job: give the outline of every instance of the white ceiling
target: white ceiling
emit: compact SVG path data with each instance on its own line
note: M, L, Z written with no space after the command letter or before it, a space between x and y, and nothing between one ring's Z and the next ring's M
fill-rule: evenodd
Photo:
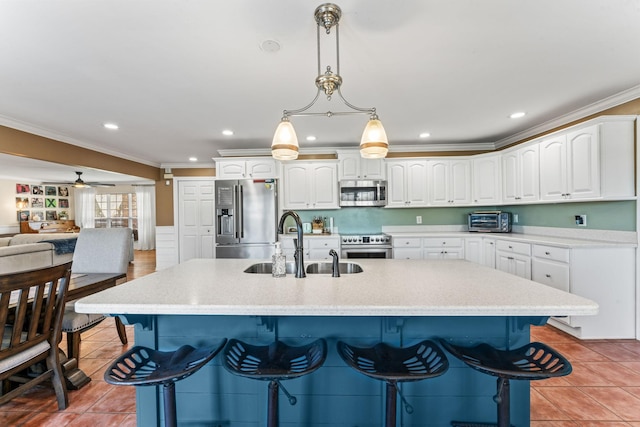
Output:
M314 98L317 71L314 11L321 1L279 0L264 1L160 0L3 0L0 5L0 123L156 166L187 164L189 156L197 156L199 165L221 155L218 150L267 149L283 110L303 107ZM640 96L640 0L587 1L583 0L338 0L343 13L340 25L341 70L344 97L357 106L376 107L394 150L412 147L493 147L547 126L555 119L624 92L609 103ZM303 152L321 147L357 147L367 116L293 118ZM276 40L281 49L273 54L260 48L265 40ZM119 131L106 131L103 122L118 122ZM516 120L507 117L515 111L527 111L526 117ZM333 101L328 109L325 102L318 111L343 109ZM236 134L228 138L220 133L231 128ZM417 136L426 131L433 136L423 141ZM314 143L304 140L309 133L318 137Z

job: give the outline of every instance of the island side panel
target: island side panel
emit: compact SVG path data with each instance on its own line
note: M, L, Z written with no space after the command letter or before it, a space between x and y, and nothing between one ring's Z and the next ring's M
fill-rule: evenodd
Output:
M465 345L486 342L503 348L507 345L512 348L529 342L529 323L540 324L540 318L476 317L421 317L399 318L365 317L290 317L268 318L245 316L155 316L151 331L136 327L136 343L170 351L184 344L199 346L216 343L222 338L236 338L257 344L267 344L277 337L289 344L304 344L320 337L328 341L328 355L324 366L311 375L283 382L284 386L299 399L293 407L281 393L280 403L280 426L329 427L379 427L384 411L384 388L382 383L360 374L345 365L336 352L336 341L341 340L358 345L367 346L383 341L396 346L410 345L424 339L446 338ZM179 422L220 426L259 427L266 421L267 383L235 376L224 370L219 357L191 377L176 383ZM398 412L404 426L442 426L459 419L483 422L495 422L496 408L492 399L495 392L495 378L476 372L450 356L451 369L443 376L428 380L404 384L405 394L416 412L409 415L399 407ZM155 426L162 417L161 396L154 388L138 387L138 425ZM515 380L512 384L512 421L514 425L529 425L529 387L527 382Z

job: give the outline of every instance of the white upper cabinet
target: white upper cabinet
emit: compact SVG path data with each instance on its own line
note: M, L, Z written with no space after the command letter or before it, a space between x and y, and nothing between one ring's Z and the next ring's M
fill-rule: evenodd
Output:
M582 199L592 199L600 197L599 137L598 124L579 130L543 139L540 143L540 188L541 200Z
M338 151L339 167L339 180L350 180L363 179L372 180L385 179L386 173L384 159L366 159L361 157L359 151Z
M388 188L388 202L387 207L419 207L428 205L427 190L427 160L391 160L386 162L387 166Z
M283 209L289 209L299 210L306 209L339 209L338 200L337 165L335 162L323 162L300 162L284 163L283 168L284 179L283 188Z
M276 162L273 158L255 158L250 160L244 159L215 159L216 165L216 177L219 179L253 179L278 178Z
M487 205L488 204L499 204L502 200L502 169L501 165L502 157L500 154L493 154L489 155L480 155L472 159L472 198L473 204Z
M471 173L470 162L468 159L460 158L449 160L444 158L440 159L428 160L428 174L429 200L431 205L450 205L463 204L468 205L471 201Z
M533 202L539 200L539 149L538 144L532 144L503 153L502 158L502 200L506 203L512 203Z

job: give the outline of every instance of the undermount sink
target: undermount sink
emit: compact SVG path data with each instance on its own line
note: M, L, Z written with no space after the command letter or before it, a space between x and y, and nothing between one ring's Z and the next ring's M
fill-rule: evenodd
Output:
M263 274L272 274L272 262L265 262L261 263L253 264L243 271L246 273ZM285 268L287 274L295 274L295 262L287 262Z
M306 269L306 273L311 274L332 274L332 262L326 262L324 263L312 263L308 265ZM349 262L339 262L339 270L340 274L351 274L364 272L361 266L357 264Z

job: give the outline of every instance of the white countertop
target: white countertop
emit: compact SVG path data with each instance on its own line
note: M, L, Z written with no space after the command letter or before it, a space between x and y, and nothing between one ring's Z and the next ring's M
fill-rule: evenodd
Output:
M308 274L306 278L296 279L292 273L283 278L274 278L269 274L249 274L242 271L250 265L261 261L244 259L194 259L126 283L77 301L75 307L77 312L120 314L236 315L378 316L516 316L597 315L597 304L587 299L506 273L461 260L357 260L365 272L333 278L329 275Z

